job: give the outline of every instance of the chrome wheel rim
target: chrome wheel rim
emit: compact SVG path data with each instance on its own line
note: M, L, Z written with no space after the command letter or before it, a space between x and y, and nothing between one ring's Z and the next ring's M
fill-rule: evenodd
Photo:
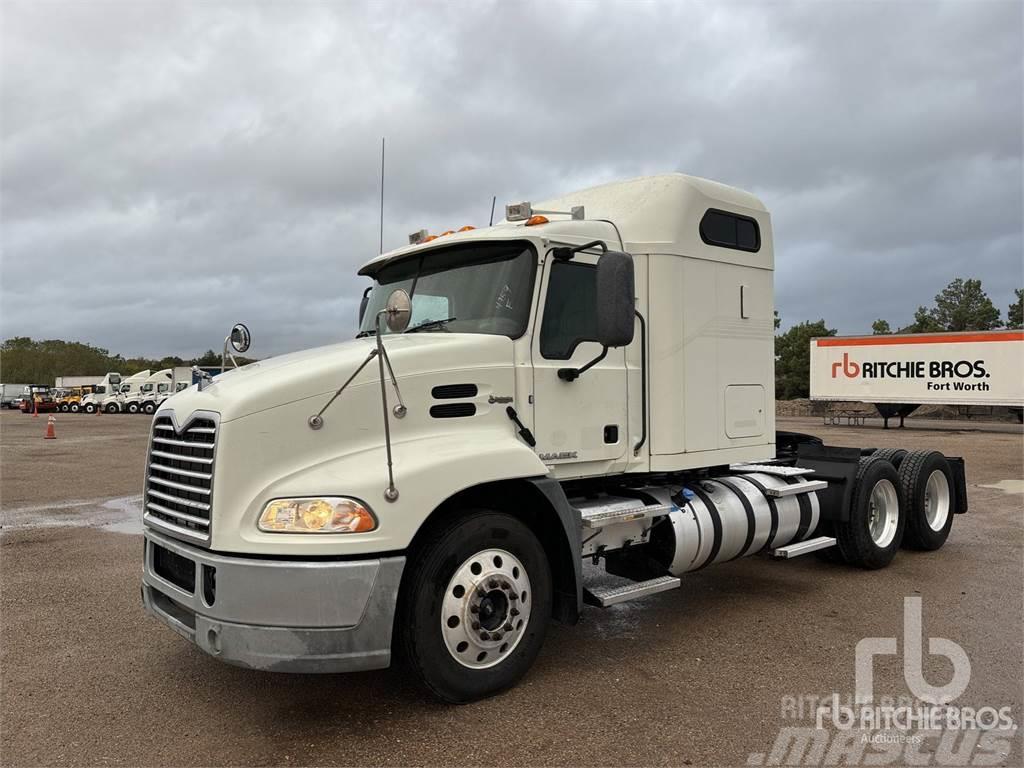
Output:
M869 504L870 513L869 520L869 532L874 543L881 548L888 547L895 538L899 517L899 503L895 485L889 480L883 479L878 481L872 489Z
M950 490L948 480L942 470L935 470L929 475L925 489L924 507L927 523L932 530L938 532L943 530L947 522L950 512Z
M499 549L486 549L468 558L455 572L448 584L442 604L441 629L447 650L459 664L472 669L483 669L497 665L512 653L527 630L532 606L532 595L529 577L521 561L509 552Z

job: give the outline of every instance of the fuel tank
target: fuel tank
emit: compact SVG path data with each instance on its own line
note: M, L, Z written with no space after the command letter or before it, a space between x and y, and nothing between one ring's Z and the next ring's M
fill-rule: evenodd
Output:
M816 491L799 489L809 481L802 477L786 477L756 472L709 478L689 483L671 495L675 506L668 516L668 523L657 524L651 531L652 550L659 552L669 573L675 576L711 565L808 539L816 530L820 517L820 505Z

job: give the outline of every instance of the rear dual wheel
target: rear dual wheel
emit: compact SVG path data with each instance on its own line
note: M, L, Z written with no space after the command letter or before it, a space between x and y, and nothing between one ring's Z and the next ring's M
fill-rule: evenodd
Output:
M899 474L890 461L880 456L872 455L860 459L852 493L849 520L834 522L838 547L844 560L849 564L868 569L878 569L886 566L891 562L902 542L906 525L906 518Z
M904 543L908 548L931 551L941 548L949 536L955 510L954 486L951 469L945 457L939 451L917 450L907 454L899 469L899 480L908 511L906 533Z
M472 701L511 687L527 672L541 648L551 610L552 584L550 569L542 544L526 525L508 514L486 510L476 510L440 526L417 550L410 560L396 614L395 635L403 660L422 683L437 696L453 704Z

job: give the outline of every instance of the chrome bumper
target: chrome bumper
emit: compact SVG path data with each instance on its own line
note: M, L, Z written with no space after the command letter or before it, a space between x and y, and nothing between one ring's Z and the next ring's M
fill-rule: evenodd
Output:
M142 598L147 611L210 655L229 663L258 670L311 673L356 671L383 668L390 664L393 617L405 558L401 556L354 561L278 560L220 555L193 547L146 528Z

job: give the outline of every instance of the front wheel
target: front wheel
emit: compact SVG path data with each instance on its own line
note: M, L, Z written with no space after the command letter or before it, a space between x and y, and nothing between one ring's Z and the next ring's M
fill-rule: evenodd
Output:
M396 615L395 633L404 661L428 689L447 702L463 703L489 696L515 684L529 669L541 648L551 610L552 584L550 568L543 547L530 529L518 519L504 513L478 510L440 526L410 559Z
M139 405L134 402L127 405L127 412L131 414L135 414L139 412Z
M152 414L155 412L156 408L155 404L151 402L146 402L142 408L145 414Z
M118 405L112 403L107 405L105 409L108 414L113 414L119 411Z

